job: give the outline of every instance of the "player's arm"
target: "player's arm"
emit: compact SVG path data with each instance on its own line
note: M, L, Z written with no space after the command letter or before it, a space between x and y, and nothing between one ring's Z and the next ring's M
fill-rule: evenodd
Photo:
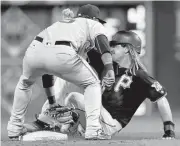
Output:
M164 133L163 138L167 138L168 139L173 138L175 137L174 126L175 126L173 122L172 114L170 106L166 97L167 95L167 93L164 87L156 80L150 76L144 71L140 71L139 70L138 75L142 80L147 88L147 96L152 102L157 103L159 112L161 116L162 122L163 120L164 129Z
M109 43L107 36L106 30L105 28L101 23L93 21L94 25L90 28L89 27L90 33L90 37L93 41L97 50L101 55L101 59L104 65L104 68L103 73L104 73L102 77L102 82L105 86L109 87L110 86L114 83L115 79L114 71L113 66L112 60L112 56L110 52L110 48ZM91 21L90 23L92 23Z
M108 40L106 36L102 34L95 37L95 46L100 54L101 54L101 59L104 65L104 69L103 73L104 73L103 77L102 82L105 86L109 87L114 83L115 79L114 71L113 66L112 56L110 52L110 48Z
M52 75L44 74L42 77L43 88L44 88L47 98L49 102L50 107L54 106L56 102L55 98L54 83L54 76Z
M173 122L172 114L170 106L168 101L166 97L167 96L163 96L163 98L160 98L157 102L159 112L161 116L162 121L163 121L165 135L164 133L163 138L168 138L166 139L170 138L170 139L175 137L174 126L175 126Z

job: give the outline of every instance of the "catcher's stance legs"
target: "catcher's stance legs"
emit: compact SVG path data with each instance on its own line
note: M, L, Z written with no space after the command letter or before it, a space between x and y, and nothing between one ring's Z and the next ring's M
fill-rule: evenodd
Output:
M95 74L92 70L87 62L78 56L74 49L72 47L64 45L56 45L48 46L39 42L35 40L31 44L26 53L23 64L23 74L20 79L15 91L14 99L13 108L10 120L8 123L8 136L13 137L21 135L23 122L24 122L24 117L29 101L30 103L31 92L31 88L37 77L39 77L46 73L49 73L62 78L71 82L75 84L83 86L85 89L85 104L87 128L86 129L87 135L97 131L99 129L101 129L101 125L99 121L100 114L101 100L101 91L100 82Z

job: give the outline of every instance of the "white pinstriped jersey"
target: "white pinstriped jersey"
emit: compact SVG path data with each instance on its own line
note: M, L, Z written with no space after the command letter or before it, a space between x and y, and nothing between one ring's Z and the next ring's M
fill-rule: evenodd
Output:
M94 48L95 44L94 41L96 36L101 35L101 34L107 36L106 30L104 26L100 23L94 20L79 17L71 20L69 22L61 21L56 22L40 33L38 36L42 36L44 39L44 36L47 36L48 41L50 41L53 45L55 42L56 41L70 41L80 56L85 57L84 55L91 49Z

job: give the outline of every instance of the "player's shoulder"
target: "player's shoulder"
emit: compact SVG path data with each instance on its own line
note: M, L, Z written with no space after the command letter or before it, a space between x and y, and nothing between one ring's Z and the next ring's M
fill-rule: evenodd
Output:
M145 78L150 76L148 72L142 69L138 69L136 72L136 77Z
M151 75L146 71L145 71L141 69L139 69L136 73L136 77L140 79L142 81L146 83L151 85L153 83L158 81Z
M91 19L87 19L86 17L86 20L90 27L94 27L105 28L104 25L103 25L99 22Z
M57 22L54 22L49 26L46 28L49 30L56 28L60 23L60 21L55 21Z
M76 20L75 24L76 23L82 24L80 25L84 24L89 26L92 31L94 28L100 29L105 27L100 23L97 21L91 19L80 17L77 18L75 18L75 22Z
M78 17L74 19L76 22L82 22L80 23L86 22L86 18L80 17Z
M78 17L74 19L78 22L85 22L89 24L95 25L96 24L102 24L97 21L91 19L80 17Z

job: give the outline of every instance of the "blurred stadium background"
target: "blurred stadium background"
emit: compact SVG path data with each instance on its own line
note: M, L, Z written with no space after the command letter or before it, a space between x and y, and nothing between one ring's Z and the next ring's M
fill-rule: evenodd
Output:
M26 49L36 34L54 22L61 19L61 13L63 9L68 8L72 9L76 14L78 7L84 4L89 3L99 6L102 18L107 21L106 28L108 29L109 39L111 39L111 35L118 30L133 30L138 33L143 41L143 50L141 54L143 61L151 75L158 79L166 88L168 91L168 100L171 106L175 118L180 119L180 2L176 1L107 1L53 1L49 0L41 1L32 1L28 0L22 1L10 1L2 1L1 4L1 121L2 139L7 139L6 127L10 114L13 98L14 90L22 70L22 59ZM31 121L35 119L34 115L39 112L43 104L46 99L42 89L41 81L40 78L32 90L34 90L31 104L29 106L26 119ZM157 109L156 105L151 103L147 99L140 107L136 113L137 118L142 118L149 119L150 116L156 114ZM150 123L149 128L150 130L152 128Z

